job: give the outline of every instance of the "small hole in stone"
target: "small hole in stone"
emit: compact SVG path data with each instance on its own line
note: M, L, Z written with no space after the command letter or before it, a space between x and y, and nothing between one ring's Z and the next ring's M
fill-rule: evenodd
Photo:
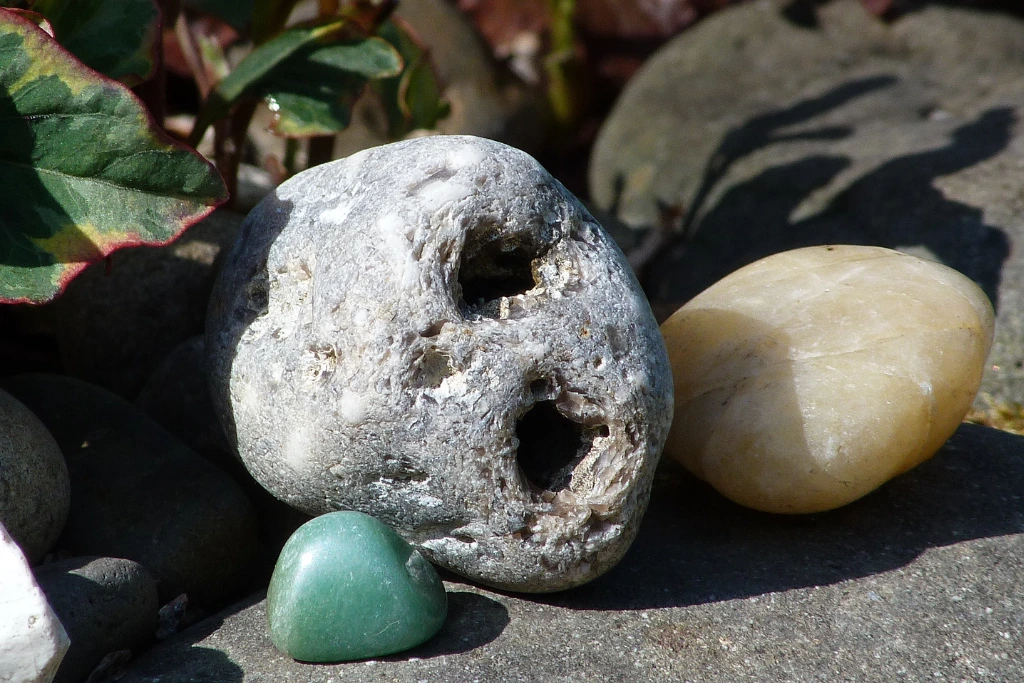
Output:
M496 317L498 307L494 304L504 297L512 297L534 288L536 284L532 269L532 263L541 253L539 246L521 237L498 237L496 228L483 227L468 232L462 254L458 278L461 291L461 305L472 313Z
M530 384L530 391L535 396L542 396L548 391L548 382L544 379L535 379Z
M597 432L598 436L602 438L606 438L610 435L610 431L607 425L599 425L597 428Z
M422 331L420 332L420 336L426 338L434 337L438 335L448 321L443 320L434 323Z
M447 377L451 376L454 371L451 364L451 359L445 354L434 349L427 349L419 359L416 381L419 386L435 389L439 387Z
M516 427L516 435L519 441L517 456L519 467L529 482L541 489L555 492L566 488L570 482L573 469L581 459L584 445L581 426L568 419L557 410L553 401L543 401L538 403L519 420Z

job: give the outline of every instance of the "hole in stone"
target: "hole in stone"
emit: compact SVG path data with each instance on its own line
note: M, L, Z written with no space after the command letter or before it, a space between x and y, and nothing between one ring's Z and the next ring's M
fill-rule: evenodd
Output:
M574 467L579 463L585 450L581 426L568 419L557 410L553 401L541 401L529 410L516 424L516 433L519 443L517 461L521 470L529 482L541 489L556 492L568 487Z
M434 337L438 335L448 321L442 320L432 324L424 330L420 332L420 336L426 338Z
M597 428L597 433L599 437L606 438L610 435L610 431L608 425L599 425Z
M495 228L490 229L484 228L468 232L461 260L458 279L461 290L462 305L472 313L497 317L497 303L503 297L511 297L533 289L536 285L532 270L532 261L542 253L540 247L524 239L515 239L516 236L497 238Z
M535 379L530 384L530 391L535 396L542 396L547 393L548 387L548 382L544 379Z
M438 388L446 378L453 374L453 369L451 365L451 359L445 354L434 349L427 349L419 359L417 376L418 384L423 387Z

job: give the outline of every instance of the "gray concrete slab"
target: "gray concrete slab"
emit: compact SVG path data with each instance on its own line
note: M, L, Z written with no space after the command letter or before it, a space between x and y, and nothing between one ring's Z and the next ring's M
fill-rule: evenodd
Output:
M448 578L451 612L442 633L416 650L383 659L332 665L298 664L274 649L266 634L264 604L258 595L176 636L134 662L120 683L252 682L491 681L691 681L695 682L832 681L1008 681L1024 681L1024 438L974 425L964 425L934 459L840 511L792 518L755 512L732 504L670 462L662 463L642 533L622 563L595 582L571 591L541 596L501 594Z

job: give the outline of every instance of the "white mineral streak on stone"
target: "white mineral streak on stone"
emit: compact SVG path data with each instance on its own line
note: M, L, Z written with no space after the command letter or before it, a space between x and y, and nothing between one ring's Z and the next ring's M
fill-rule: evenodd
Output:
M350 208L348 204L342 203L335 207L321 212L318 220L322 223L332 223L339 224L343 222L348 215Z
M221 418L248 469L272 494L314 515L341 508L362 510L389 523L437 563L481 582L515 590L552 591L580 584L607 570L622 556L637 531L671 416L672 384L663 342L645 299L620 252L582 206L526 154L492 141L455 136L422 138L378 148L304 172L284 184L250 214L212 296L208 333L212 388ZM290 460L296 432L307 436L303 468L281 466ZM308 280L299 281L281 264L307 264Z
M65 630L50 607L43 593L36 583L28 563L17 544L0 523L0 683L49 683L53 678L70 642Z
M283 457L285 462L294 470L301 470L306 466L309 447L309 434L305 427L300 426L288 435L283 444L284 448Z
M346 422L353 425L363 422L366 416L366 407L363 398L356 392L347 389L343 391L339 402L341 415Z

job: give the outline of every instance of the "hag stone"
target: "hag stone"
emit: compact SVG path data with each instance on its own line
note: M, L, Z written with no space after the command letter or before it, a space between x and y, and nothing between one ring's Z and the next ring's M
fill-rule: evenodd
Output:
M645 298L620 251L585 209L530 156L501 144L472 137L448 136L417 139L380 147L299 174L254 209L224 267L211 301L207 339L213 398L223 426L252 475L276 497L312 515L347 508L379 517L439 564L478 581L511 590L554 591L585 583L614 565L637 532L671 416L672 384L664 345Z
M36 583L27 561L18 545L0 523L0 681L7 683L49 683L53 678L70 643L66 632L48 604L45 596Z
M429 562L392 530L374 518L358 512L334 512L315 518L298 529L286 543L277 562L267 595L267 614L271 639L275 646L299 661L336 662L380 656L406 650L430 639L443 625L447 611L447 598L442 582Z
M811 513L843 506L931 457L959 426L979 387L994 328L992 305L975 283L949 267L883 248L854 246L818 246L777 254L737 270L690 301L663 324L676 387L675 418L665 451L734 502L768 512Z

